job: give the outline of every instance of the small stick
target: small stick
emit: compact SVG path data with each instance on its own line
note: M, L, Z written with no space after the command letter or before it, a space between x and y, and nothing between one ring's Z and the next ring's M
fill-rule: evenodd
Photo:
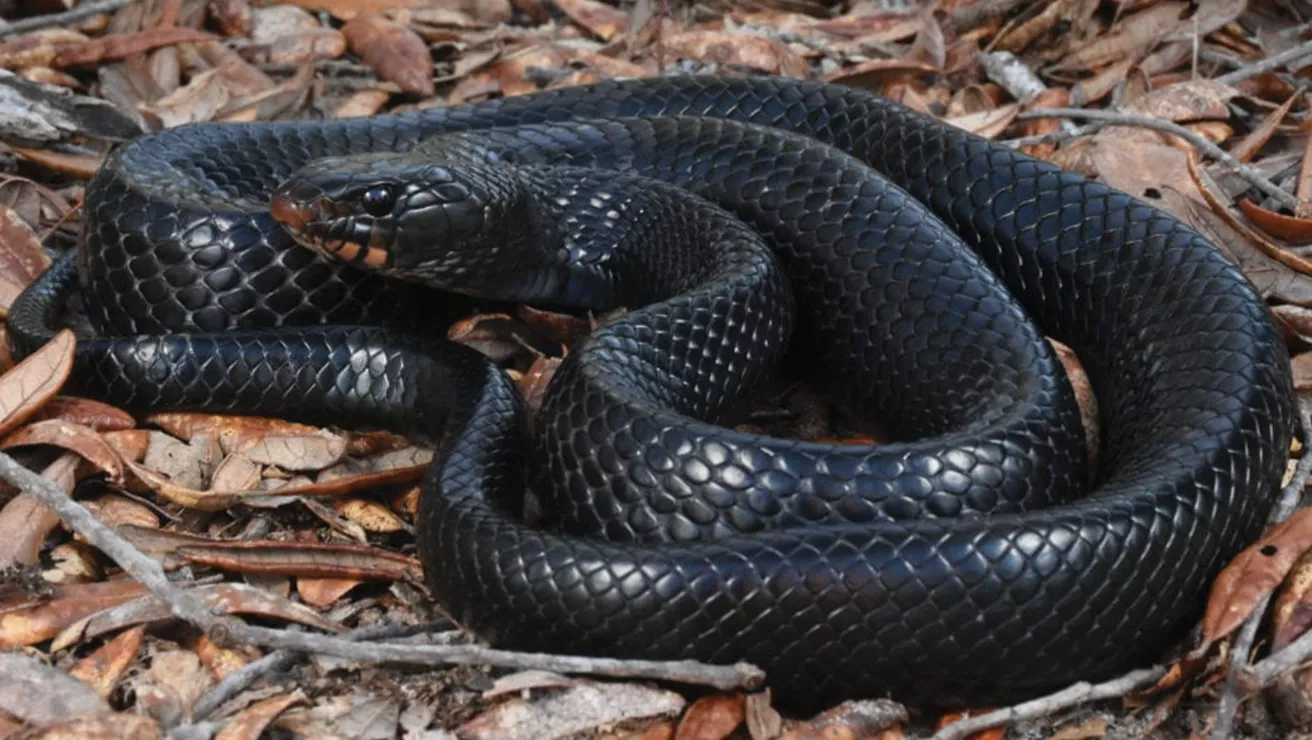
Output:
M80 20L94 15L116 11L131 4L135 0L97 0L63 12L41 15L16 21L0 26L0 37L21 33Z
M291 650L278 649L247 665L226 674L222 680L203 695L192 708L192 724L202 720L226 702L266 674L289 667L304 656ZM384 637L394 637L409 633L415 626L383 624L360 627L342 635L341 639L352 640L363 640Z
M1212 736L1213 740L1230 740L1234 721L1243 696L1238 676L1247 663L1259 626L1271 598L1269 594L1262 598L1242 627L1236 639L1231 660L1231 665L1219 703Z
M764 672L751 664L711 665L688 661L628 660L506 651L471 645L417 645L409 643L360 643L344 638L276 630L248 625L234 618L214 614L192 596L169 581L157 561L145 555L52 482L27 469L5 453L0 453L0 477L39 500L57 514L70 528L103 553L165 603L177 617L204 630L218 645L253 644L269 648L328 654L355 660L426 665L457 664L476 664L519 669L539 669L565 673L586 673L616 677L664 680L710 686L724 690L742 687L754 690L764 683Z
M951 723L936 733L931 740L961 740L974 733L1000 725L1047 716L1061 710L1084 703L1122 696L1129 692L1154 683L1166 674L1166 666L1155 667L1133 671L1113 680L1099 684L1080 682L1053 694L1006 708Z
M1206 155L1221 162L1266 194L1292 210L1299 205L1298 199L1269 181L1202 136L1176 123L1150 117L1099 110L1091 110L1067 108L1035 109L1019 114L1017 120L1063 117L1101 121L1109 124L1135 126L1162 131L1183 138Z
M1230 85L1260 74L1276 69L1289 63L1303 58L1312 55L1312 41L1308 41L1254 64L1242 66L1238 69L1216 78L1215 81Z

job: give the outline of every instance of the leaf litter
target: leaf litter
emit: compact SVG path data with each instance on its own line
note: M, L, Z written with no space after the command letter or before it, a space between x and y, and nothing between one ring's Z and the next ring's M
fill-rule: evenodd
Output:
M671 72L769 73L858 86L1146 198L1195 226L1231 254L1268 299L1291 347L1300 395L1312 387L1312 127L1307 89L1312 54L1266 63L1312 43L1305 6L1279 1L948 0L939 3L812 0L677 3L670 0L290 0L275 5L237 0L137 0L78 15L88 0L0 5L5 22L43 21L0 37L0 311L79 234L76 214L86 182L112 147L137 133L192 122L364 116L513 95L614 77L645 77ZM0 364L0 447L83 500L97 518L153 558L209 605L286 628L299 624L327 630L443 623L427 604L412 549L417 483L432 456L431 442L370 430L313 427L282 420L162 411L139 419L103 403L61 395L76 338L65 332L30 359ZM907 714L883 704L849 703L813 717L781 717L766 692L697 694L643 684L461 666L416 675L380 666L313 659L257 678L221 702L210 718L222 737L256 737L272 731L301 735L503 737L898 737L950 730L953 718ZM26 705L0 705L0 733L158 736L197 724L189 710L228 673L257 661L265 650L223 648L173 619L168 609L26 494L4 485L0 499L0 640L18 663L4 676L50 687ZM1210 723L1240 627L1256 613L1268 638L1251 657L1294 647L1312 622L1306 512L1299 509L1218 576L1199 643L1154 686L1067 716L1016 721L1007 737L1103 737L1141 722L1127 707L1150 707L1154 731L1180 737ZM504 365L534 409L559 362L596 321L520 307L515 312L465 317L448 333ZM738 427L784 435L864 443L881 437L799 389L781 388ZM1249 169L1238 173L1170 134L1139 127L1023 117L1028 110L1083 106L1178 123L1225 149ZM1301 672L1271 687L1278 717L1241 716L1248 731L1277 720L1296 728L1312 682ZM1097 438L1096 398L1081 380L1086 425ZM1294 197L1294 209L1253 186L1260 177ZM1078 357L1063 347L1062 359L1079 378ZM56 716L66 706L88 709L76 720Z

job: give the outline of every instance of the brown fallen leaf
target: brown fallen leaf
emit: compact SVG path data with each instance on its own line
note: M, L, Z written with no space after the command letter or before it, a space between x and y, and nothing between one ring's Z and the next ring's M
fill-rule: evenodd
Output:
M671 35L663 39L663 49L668 56L724 65L734 65L788 77L803 78L810 74L805 60L779 41L762 35L709 30L691 30Z
M277 717L289 708L306 701L306 697L299 691L271 697L247 707L226 723L215 736L215 740L258 740L264 732Z
M243 668L262 656L260 649L250 645L232 648L220 646L203 634L198 634L196 639L188 643L188 647L194 651L212 677L221 680L234 671Z
M1250 242L1268 256L1283 265L1306 275L1312 275L1312 261L1276 244L1251 228L1236 215L1219 194L1220 189L1199 162L1200 158L1197 153L1191 151L1187 159L1188 171L1192 180L1214 213L1225 221L1227 225L1248 238Z
M84 505L94 513L105 525L115 528L128 524L141 527L154 528L159 526L159 516L154 509L133 499L113 493L108 493L97 498L84 501Z
M1092 76L1079 81L1072 86L1070 96L1070 105L1080 107L1096 102L1108 95L1120 84L1125 80L1128 73L1139 61L1138 57L1130 56L1108 66Z
M0 435L6 434L24 422L56 394L66 381L71 370L76 342L75 336L70 329L62 329L54 338L31 354L0 378Z
M376 500L367 498L351 497L342 499L335 499L332 503L333 507L345 517L371 533L388 533L404 531L408 529L405 523L400 518L384 505Z
M0 205L0 311L7 315L9 307L23 289L50 265L50 260L46 255L37 236L27 221L9 207Z
M216 38L213 34L195 29L174 27L152 29L131 34L109 34L82 43L60 46L52 66L63 67L100 64L139 54L158 48L177 44L212 40Z
M36 445L51 445L76 453L107 475L112 484L121 484L123 480L123 463L117 452L96 432L88 427L61 419L49 419L28 424L0 438L0 449L7 450L16 447Z
M311 434L268 435L257 438L249 438L240 444L226 447L229 454L240 454L256 464L273 465L288 471L318 471L339 463L345 455L348 441L343 437L324 430L316 430Z
M222 615L242 615L293 622L335 633L342 633L346 628L338 623L324 618L305 606L275 595L263 589L239 583L221 583L198 586L188 589L188 593L207 607ZM169 606L153 595L146 593L130 601L98 611L71 624L54 636L50 649L58 652L82 641L96 638L107 633L140 625L170 620L175 618Z
M1285 579L1272 605L1272 626L1271 651L1278 651L1292 642L1312 627L1312 553L1305 553L1297 562Z
M1175 83L1159 89L1155 89L1121 106L1123 112L1183 123L1210 120L1224 120L1230 117L1228 102L1239 95L1238 90L1226 84L1212 80L1196 79Z
M349 21L361 15L381 13L390 10L422 10L431 0L283 0L284 4L294 5L312 11L323 11L343 21Z
M1138 55L1160 41L1161 37L1190 25L1189 21L1181 19L1188 9L1188 3L1172 1L1155 4L1140 12L1124 16L1113 31L1073 50L1052 67L1052 71L1085 70Z
M374 13L363 13L348 21L341 29L351 50L362 58L366 64L377 72L380 77L394 83L404 92L426 99L434 96L433 66L426 43L411 29Z
M875 59L839 70L825 77L826 82L862 88L869 90L878 90L890 80L910 75L933 73L939 71L932 64L910 60L892 59Z
M34 740L123 740L127 738L134 740L164 740L166 736L162 728L154 719L125 712L98 714L59 720L44 726L39 734L27 736Z
M1312 218L1293 216L1277 213L1244 198L1237 201L1237 205L1240 211L1259 228L1271 235L1296 245L1312 244Z
M330 606L363 582L357 579L301 577L297 579L297 592L306 603L312 606L323 608Z
M987 139L993 139L1003 133L1019 113L1021 109L1020 103L1011 103L992 110L977 112L943 120L947 123Z
M528 410L531 415L536 413L540 406L551 380L563 361L563 358L541 356L534 360L529 369L517 383L519 389L524 398Z
M625 32L628 26L627 14L615 7L595 0L554 0L555 5L577 24L603 40L608 41Z
M0 603L0 649L12 649L20 646L37 644L51 638L68 627L89 615L110 607L136 599L148 592L141 585L130 581L112 581L101 583L74 584L55 586L53 597L31 604L20 605L15 608Z
M33 422L56 418L86 426L98 432L133 429L136 425L135 419L127 412L97 400L72 396L60 395L52 398L29 419Z
M721 740L728 737L743 723L745 716L744 694L740 693L718 693L698 699L685 713L676 731L675 740Z
M1247 618L1258 601L1278 587L1294 564L1312 545L1312 509L1300 509L1284 522L1276 525L1262 538L1239 553L1223 570L1213 582L1202 626L1202 642L1199 652L1239 627Z
M134 711L152 717L165 726L175 726L189 715L189 710L212 685L213 679L205 669L196 655L188 650L164 649L153 652L149 667L125 680L125 689L134 699Z
M1107 734L1108 722L1103 716L1093 716L1082 722L1064 726L1051 736L1048 740L1089 740L1103 737Z
M40 166L53 172L64 174L83 179L91 179L100 168L103 162L103 157L95 155L86 155L72 154L50 150L11 146L10 150L23 160Z
M94 691L102 697L108 698L127 669L136 657L141 646L145 632L144 627L136 627L120 634L80 661L69 670L69 674L92 687Z
M36 564L39 560L41 549L47 537L60 523L60 517L30 494L20 493L5 503L0 512L0 566L25 565ZM41 471L41 477L53 482L70 495L76 484L76 473L81 458L71 453L65 453Z
M1249 162L1268 142L1300 96L1291 94L1286 101L1278 108L1265 116L1261 124L1231 148L1230 153L1235 159L1241 162Z

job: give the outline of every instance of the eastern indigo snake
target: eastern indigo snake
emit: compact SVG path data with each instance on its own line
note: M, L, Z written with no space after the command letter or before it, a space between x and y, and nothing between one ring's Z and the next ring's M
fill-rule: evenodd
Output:
M1259 294L1217 249L1176 219L1141 201L858 90L780 78L677 77L611 82L405 114L348 120L188 125L148 135L112 153L86 193L83 245L26 292L9 318L16 346L27 351L48 336L60 297L78 281L90 319L107 338L81 341L72 388L135 409L198 407L426 433L441 443L425 484L416 539L432 593L450 615L501 647L626 657L750 661L764 668L779 700L799 705L881 694L938 704L998 702L1117 671L1151 658L1189 627L1218 567L1262 530L1292 437L1292 388L1286 348ZM428 337L444 299L413 280L487 298L626 311L570 350L529 434L517 389L477 352ZM768 439L713 424L759 387L785 350L841 403L880 419L899 442L873 447ZM1103 431L1096 473L1089 466L1075 397L1044 335L1073 347L1098 393ZM522 522L519 501L530 486L551 516L542 525ZM335 260L296 244L269 214L274 190L280 219Z

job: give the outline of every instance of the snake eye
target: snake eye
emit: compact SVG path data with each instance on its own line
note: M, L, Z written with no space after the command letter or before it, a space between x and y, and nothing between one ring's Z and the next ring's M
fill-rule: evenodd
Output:
M394 204L394 199L390 188L383 186L375 186L367 190L362 197L362 204L367 213L376 217L381 217L390 213Z

